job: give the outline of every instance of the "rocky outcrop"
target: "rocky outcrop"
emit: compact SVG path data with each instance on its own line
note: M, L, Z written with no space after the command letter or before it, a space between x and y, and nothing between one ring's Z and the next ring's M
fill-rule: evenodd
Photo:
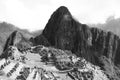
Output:
M17 31L14 31L8 38L5 45L4 50L4 51L10 46L18 46L16 47L20 50L25 49L31 46L32 44L30 41L25 38L24 38L23 34Z
M17 31L14 31L9 37L6 42L5 46L4 47L4 51L8 48L8 46L13 45L14 45L14 42Z
M7 52L9 47L11 46L15 46L21 51L22 51L29 48L30 46L31 48L32 43L28 40L25 38L24 37L20 32L16 31L15 31L12 33L11 34L8 38L4 47L3 53L2 53L0 57L3 58L7 58L8 56L7 57L8 53Z
M100 66L103 70L108 71L110 71L111 74L109 76L112 78L119 77L120 79L120 76L117 76L120 74L119 71L116 72L118 69L118 67L120 64L120 57L119 59L120 53L120 41L119 37L111 32L106 32L103 30L96 28L91 28L88 26L84 24L79 23L79 22L74 19L69 11L66 7L63 6L59 8L53 13L46 26L42 33L42 34L48 41L51 45L52 46L65 50L70 50L78 56L84 57L87 61L89 61L95 65L96 65ZM36 40L41 41L36 38ZM107 66L110 65L112 66ZM108 73L110 72L106 72ZM117 66L117 69L116 68Z
M0 56L2 54L4 47L6 43L6 41L10 34L16 30L22 33L23 35L24 33L24 37L28 39L33 36L34 36L34 33L30 33L29 31L22 29L17 28L16 26L6 22L0 22Z

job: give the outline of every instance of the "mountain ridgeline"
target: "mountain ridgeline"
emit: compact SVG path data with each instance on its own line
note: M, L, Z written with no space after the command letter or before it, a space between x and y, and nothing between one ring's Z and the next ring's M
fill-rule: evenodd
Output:
M84 58L88 61L95 65L99 66L101 69L105 71L108 77L112 80L120 80L120 42L120 38L116 35L114 33L107 31L109 32L104 31L104 30L92 27L92 28L85 24L83 24L74 19L72 15L68 9L66 7L62 6L56 10L52 15L41 34L35 37L31 37L29 41L22 40L28 43L29 45L35 45L33 46L39 45L43 45L49 47L53 47L64 50L69 50L73 53L79 57L83 57ZM10 37L12 41L8 40L9 44L13 43L14 42L14 38ZM8 44L8 43L6 43L5 50L6 48ZM14 35L13 33L11 36ZM32 44L31 43L32 41Z

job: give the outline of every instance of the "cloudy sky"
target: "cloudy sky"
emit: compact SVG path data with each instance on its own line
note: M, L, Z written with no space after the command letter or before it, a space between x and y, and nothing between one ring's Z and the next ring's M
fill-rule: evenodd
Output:
M104 23L106 19L110 16L115 16L115 18L116 18L120 17L120 0L0 0L0 21L5 21L9 23L11 23L23 29L29 29L30 31L34 31L39 29L39 30L44 28L49 19L51 14L60 6L64 6L63 5L68 7L73 16L77 19L82 23L91 23L89 24L98 23Z

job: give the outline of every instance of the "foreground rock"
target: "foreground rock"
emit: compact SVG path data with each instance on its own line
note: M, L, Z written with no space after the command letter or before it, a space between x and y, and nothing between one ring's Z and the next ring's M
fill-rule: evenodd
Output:
M119 80L120 78L119 74L120 74L119 68L120 62L120 44L120 40L118 36L110 32L106 32L100 29L96 28L89 28L89 26L80 23L74 19L69 11L66 7L63 6L59 8L53 13L46 26L42 33L42 34L47 40L50 44L50 46L53 46L60 49L65 50L69 50L73 52L77 56L85 58L86 60L102 68L108 75L111 79L115 79ZM38 41L35 42L37 43L41 40L39 40L39 36L38 36L34 39Z

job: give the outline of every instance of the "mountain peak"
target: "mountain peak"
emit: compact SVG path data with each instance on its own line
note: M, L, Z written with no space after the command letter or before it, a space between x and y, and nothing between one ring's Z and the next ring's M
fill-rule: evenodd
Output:
M67 7L63 6L62 6L58 8L52 15L49 21L52 21L53 20L57 22L58 20L60 22L62 20L67 18L65 17L71 17L71 14Z
M56 11L56 12L63 13L63 14L70 13L67 7L63 6L60 6Z

